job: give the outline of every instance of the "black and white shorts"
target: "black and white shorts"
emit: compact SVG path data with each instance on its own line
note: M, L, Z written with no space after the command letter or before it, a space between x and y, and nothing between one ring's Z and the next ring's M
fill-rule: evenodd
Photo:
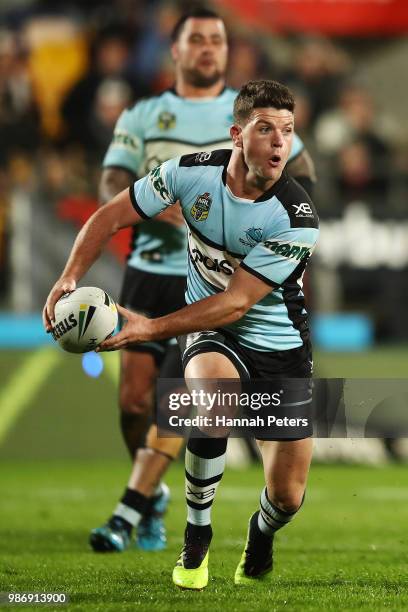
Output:
M195 332L179 337L178 341L182 355L183 369L193 357L199 353L218 352L226 355L235 366L238 371L242 381L253 379L272 379L277 377L298 378L310 378L312 374L313 363L312 358L311 344L307 339L302 346L293 349L278 351L258 351L246 347L239 344L233 335L224 330L210 331Z
M313 365L311 345L308 339L299 347L293 349L278 351L257 351L240 345L232 335L224 330L191 333L178 338L184 370L191 359L198 354L216 352L227 356L237 369L244 389L246 382L258 380L263 385L267 381L279 381L288 388L293 406L304 405L310 424L307 434L301 437L309 437L313 434L312 419L312 378ZM274 440L278 438L262 433L256 438L263 440ZM292 384L289 379L296 379ZM289 440L301 439L297 437Z

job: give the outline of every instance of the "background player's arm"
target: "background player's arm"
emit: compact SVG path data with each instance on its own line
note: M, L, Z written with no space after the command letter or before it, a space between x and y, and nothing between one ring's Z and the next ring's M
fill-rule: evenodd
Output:
M293 140L290 156L286 166L290 175L298 181L311 197L313 191L313 187L316 182L316 173L314 163L309 153L305 148L304 144L297 134L295 132Z
M116 167L105 167L102 171L99 187L99 201L101 205L111 201L114 197L132 184L136 180L136 176L131 171L124 168Z
M250 308L273 290L270 285L239 267L232 276L228 288L223 292L204 299L187 306L169 315L154 319L148 319L118 306L119 311L128 321L120 333L101 344L101 350L117 350L135 342L158 340L173 337L191 332L218 328L232 323L243 317Z
M100 204L105 204L113 199L119 193L131 185L136 179L135 175L131 172L123 168L112 167L108 167L103 169L99 186L99 198ZM177 226L182 226L184 223L180 205L176 205L168 208L157 216L156 220L162 221Z
M303 150L298 156L291 161L288 162L287 167L289 174L297 180L301 177L306 177L310 179L314 184L316 181L316 175L314 163L308 151Z
M65 268L49 295L43 311L43 322L48 332L52 328L51 323L54 319L54 308L57 301L63 294L75 290L77 282L88 270L100 255L106 243L119 229L130 226L142 221L142 217L138 214L132 204L129 194L129 190L125 189L107 204L95 212L81 229L75 241Z

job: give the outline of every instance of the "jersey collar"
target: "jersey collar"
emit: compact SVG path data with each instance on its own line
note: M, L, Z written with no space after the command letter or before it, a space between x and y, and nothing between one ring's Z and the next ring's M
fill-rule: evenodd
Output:
M266 191L253 201L256 202L262 202L272 198L273 196L277 194L288 181L288 173L284 169L281 176L278 180L270 189Z
M284 169L281 176L275 184L268 190L263 193L257 198L253 201L254 203L266 201L270 199L279 192L282 188L288 181L288 175L286 170ZM225 158L222 162L224 168L222 174L222 181L225 187L226 185L227 173L227 169L230 158L232 154L232 150L225 150Z
M183 99L185 98L181 96L176 92L175 83L173 86L167 89L163 93L167 92L171 93L177 97ZM228 88L225 84L222 90L221 90L217 96L210 97L213 99L220 97L227 89ZM199 100L199 98L196 99Z

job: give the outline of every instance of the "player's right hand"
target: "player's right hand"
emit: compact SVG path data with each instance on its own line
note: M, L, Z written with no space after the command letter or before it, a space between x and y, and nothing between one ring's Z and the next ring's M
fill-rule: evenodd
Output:
M43 324L48 334L52 329L52 324L55 320L55 305L64 294L72 292L76 289L76 281L72 279L60 278L55 284L51 290L46 301L42 314Z

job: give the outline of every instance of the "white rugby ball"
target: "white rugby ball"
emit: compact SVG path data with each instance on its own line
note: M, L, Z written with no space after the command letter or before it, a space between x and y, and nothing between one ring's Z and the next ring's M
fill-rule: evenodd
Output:
M118 321L118 314L116 306L113 300L104 290L94 287L81 287L61 297L55 306L55 322L51 333L53 337L65 351L73 353L83 353L93 350L104 340L113 334Z

